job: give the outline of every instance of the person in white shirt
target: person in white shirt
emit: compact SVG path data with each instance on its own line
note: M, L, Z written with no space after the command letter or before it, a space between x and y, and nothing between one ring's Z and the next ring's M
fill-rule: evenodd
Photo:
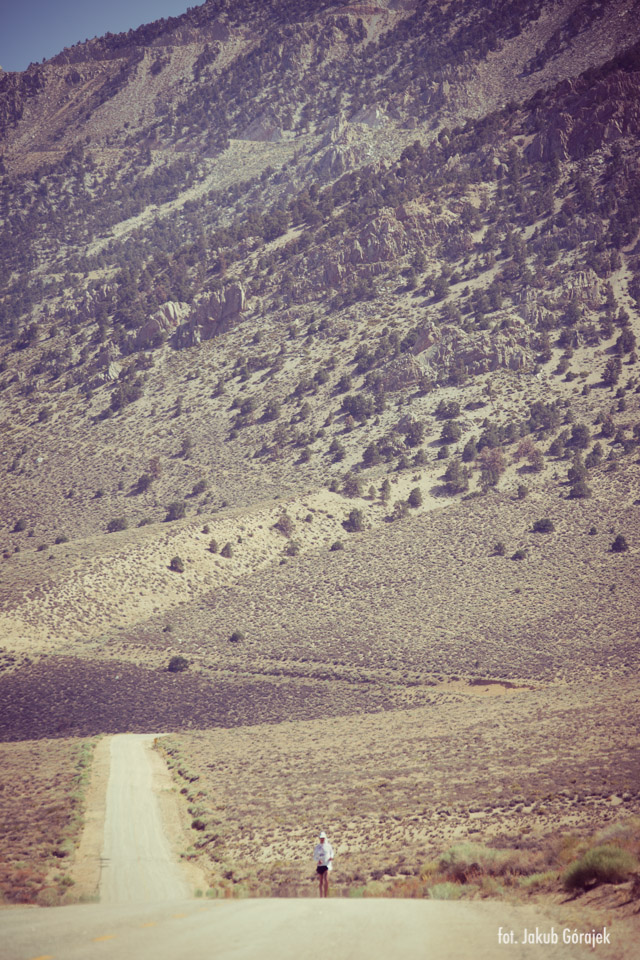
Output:
M332 862L334 855L333 848L327 839L324 831L320 831L319 842L314 849L313 858L317 865L316 869L318 876L320 897L328 897L328 874L332 867Z

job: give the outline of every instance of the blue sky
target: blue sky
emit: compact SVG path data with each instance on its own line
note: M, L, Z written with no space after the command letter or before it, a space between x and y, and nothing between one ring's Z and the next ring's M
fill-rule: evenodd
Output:
M164 17L181 15L189 7L199 6L204 0L0 0L0 65L5 70L23 70L32 62L38 62L59 52L66 46L109 32L118 33Z

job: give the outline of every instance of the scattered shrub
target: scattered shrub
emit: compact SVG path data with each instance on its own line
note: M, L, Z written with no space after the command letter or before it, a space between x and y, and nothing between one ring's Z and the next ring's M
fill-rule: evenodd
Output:
M628 550L628 543L623 535L619 534L611 544L611 552L624 552Z
M274 524L274 528L287 537L290 537L295 528L295 524L285 511Z
M347 519L342 524L344 528L347 532L360 532L365 529L364 515L360 509L355 508L350 511Z
M185 502L176 500L169 504L167 508L167 514L165 518L166 523L184 518L186 514L186 506Z
M506 552L506 545L500 541L495 543L493 550L494 555L499 556L505 556Z
M221 556L228 559L232 558L233 554L233 549L230 543L228 541L224 546L220 552Z
M184 671L188 668L189 664L187 660L184 656L177 655L172 657L169 662L167 669L170 672L180 672Z
M111 533L121 531L127 529L128 525L128 521L125 517L121 516L111 519L107 525L107 532Z
M631 853L611 845L601 845L593 848L568 868L563 877L564 888L569 891L583 889L587 887L603 883L621 883L626 881L634 871L638 870L638 864Z
M413 508L417 508L421 506L423 502L423 496L421 491L418 487L414 487L411 491L408 498L408 502L409 506Z
M344 544L340 541L336 541L330 546L330 551L337 551L344 550Z
M533 524L533 532L540 532L544 533L553 532L555 528L552 520L548 518L542 518L544 519L536 520Z
M236 643L244 641L245 637L244 633L236 629L229 637L229 642Z
M169 566L172 571L180 573L183 573L185 569L184 561L177 555L171 559Z
M517 561L526 559L527 555L527 550L524 548L518 548L512 556L512 559Z
M214 539L212 539L209 544L208 551L216 555L219 551L219 547L218 542Z
M17 520L13 528L13 532L22 532L27 528L27 524L26 520L22 519Z
M569 494L569 498L574 499L590 498L592 495L592 490L587 484L585 480L578 480L571 488Z

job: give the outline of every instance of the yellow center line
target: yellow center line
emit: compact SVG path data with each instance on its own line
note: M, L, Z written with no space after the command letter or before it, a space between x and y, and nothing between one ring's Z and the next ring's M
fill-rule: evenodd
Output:
M54 960L54 957L51 955L43 955L41 956L30 959L32 960Z
M155 927L157 922L153 921L152 922L148 922L141 925L141 928L148 928Z
M184 918L188 915L184 913L177 913L172 915L173 918Z
M102 942L110 940L115 938L116 935L104 935L99 937L93 938L93 942Z

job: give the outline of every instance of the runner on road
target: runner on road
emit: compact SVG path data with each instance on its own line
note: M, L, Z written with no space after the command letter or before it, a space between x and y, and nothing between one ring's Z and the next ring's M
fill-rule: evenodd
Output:
M320 831L319 842L314 849L313 858L317 865L316 869L318 876L320 897L328 897L328 874L332 867L332 862L334 854L332 846L327 839L324 831Z

